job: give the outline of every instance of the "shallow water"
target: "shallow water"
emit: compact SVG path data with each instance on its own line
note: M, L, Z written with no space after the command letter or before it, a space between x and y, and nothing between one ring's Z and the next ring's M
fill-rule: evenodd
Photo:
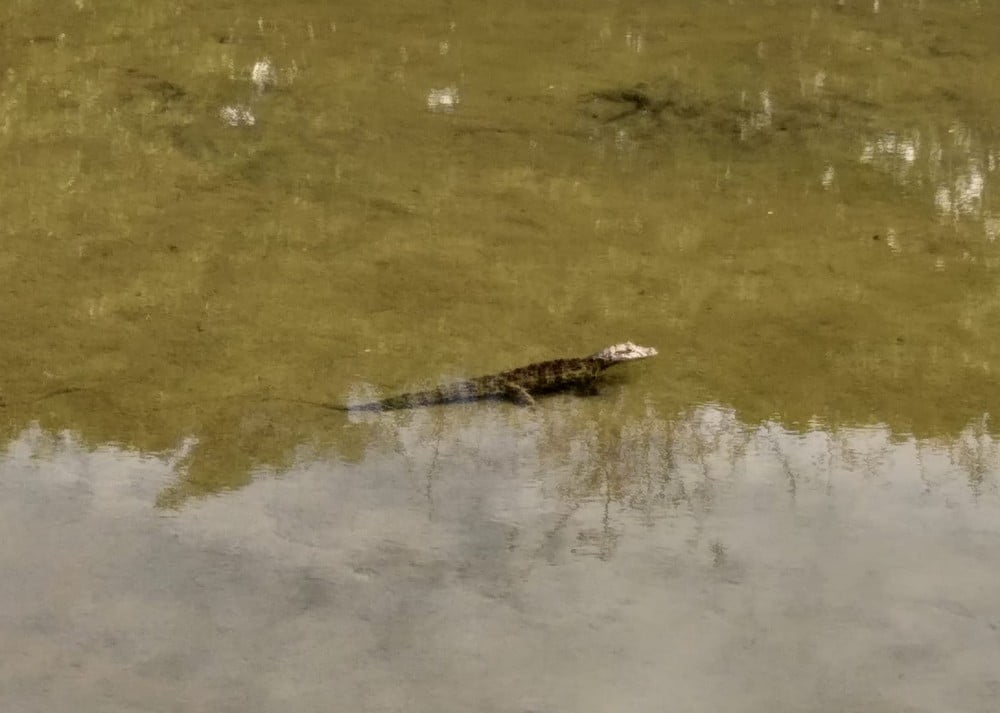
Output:
M585 2L563 7L414 2L387 6L247 2L219 9L155 1L143 5L15 1L0 9L0 364L0 563L0 637L19 655L0 660L0 708L15 710L289 710L762 710L992 711L1000 685L992 660L1000 646L997 447L998 203L991 186L1000 164L997 8L985 3L863 2ZM660 357L621 368L596 397L552 396L531 409L493 403L349 417L295 400L343 403L596 349L626 339L658 347Z

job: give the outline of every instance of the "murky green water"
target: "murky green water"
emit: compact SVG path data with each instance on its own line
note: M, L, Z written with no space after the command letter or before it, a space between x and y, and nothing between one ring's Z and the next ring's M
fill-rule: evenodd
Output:
M1000 685L992 660L1000 649L998 439L1000 207L991 186L1000 165L999 5L967 2L586 2L569 5L268 3L50 3L13 0L0 10L0 465L0 564L0 634L19 655L0 662L0 707L22 710L370 710L485 711L740 710L993 711ZM341 403L562 356L578 356L626 339L658 347L660 357L623 368L598 397L554 396L531 410L494 402L352 418L293 400Z

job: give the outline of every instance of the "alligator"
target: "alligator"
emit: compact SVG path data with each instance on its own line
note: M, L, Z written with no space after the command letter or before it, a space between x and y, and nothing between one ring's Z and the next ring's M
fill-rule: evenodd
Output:
M596 380L604 370L617 364L646 358L658 354L656 348L640 346L630 342L612 345L586 357L550 360L449 384L430 390L407 393L363 404L344 406L328 404L314 404L341 411L379 411L407 409L425 406L484 400L505 400L521 405L529 406L535 403L535 396L569 390L584 392L593 389Z

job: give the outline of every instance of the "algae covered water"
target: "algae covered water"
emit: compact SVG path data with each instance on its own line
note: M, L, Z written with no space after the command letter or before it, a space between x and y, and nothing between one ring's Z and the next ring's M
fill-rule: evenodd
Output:
M571 5L268 3L50 3L16 0L0 10L0 438L0 563L0 636L17 655L0 661L0 707L16 710L394 710L461 711L760 710L992 711L1000 684L991 662L1000 643L997 564L998 242L998 11L988 3L860 2L584 2ZM603 384L596 396L555 395L528 409L504 403L460 404L384 414L342 414L296 402L356 403L597 349L630 339L660 352Z

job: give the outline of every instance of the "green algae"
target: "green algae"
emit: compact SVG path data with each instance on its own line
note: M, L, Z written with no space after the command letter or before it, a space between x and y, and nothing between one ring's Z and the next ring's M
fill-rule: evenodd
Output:
M42 6L20 1L2 20L3 51L0 85L0 147L7 161L1 180L0 436L12 438L34 420L48 430L74 429L90 444L118 443L149 452L167 451L191 435L199 444L161 504L245 484L262 463L280 469L307 442L356 460L387 431L267 397L342 401L364 386L388 393L544 359L583 354L625 338L660 348L660 358L620 385L638 418L649 408L668 417L709 400L734 407L744 423L776 418L791 428L884 423L897 433L948 439L991 410L998 397L997 203L987 186L997 173L995 54L986 28L997 26L988 9L899 7L885 10L695 3L616 14L594 2L571 11L529 10L489 22L472 8L424 8L379 21L361 7L335 19L322 4L301 3L305 14L258 23L259 9L247 4L236 16L171 14L167 3L148 3L138 15L126 10L24 12ZM587 105L594 92L641 87L665 108L617 115ZM249 82L250 66L266 55L278 67L279 86L261 95ZM428 111L426 92L454 83L462 100L451 114ZM254 126L228 126L218 112L231 103L253 108ZM601 412L589 403L568 415L582 426Z

